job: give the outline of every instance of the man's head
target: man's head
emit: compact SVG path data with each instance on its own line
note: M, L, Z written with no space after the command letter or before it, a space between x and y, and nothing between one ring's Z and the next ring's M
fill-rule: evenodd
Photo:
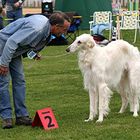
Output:
M70 24L70 20L68 16L65 14L61 12L55 12L57 13L53 13L49 18L49 19L51 26L51 33L57 35L55 36L60 36L65 33L66 33L69 28Z

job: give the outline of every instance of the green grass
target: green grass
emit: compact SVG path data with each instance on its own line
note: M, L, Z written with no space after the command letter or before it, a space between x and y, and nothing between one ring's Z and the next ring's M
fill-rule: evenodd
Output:
M140 139L140 117L134 118L129 111L129 107L124 114L118 114L121 104L120 96L115 92L112 98L110 105L111 111L101 124L95 122L95 121L87 123L83 121L88 117L89 109L89 101L88 94L83 88L83 79L78 67L76 54L67 55L59 57L52 57L58 55L65 54L65 50L67 46L52 46L42 50L41 54L46 57L40 61L35 62L34 64L34 60L24 59L24 65L26 82L27 90L26 103L31 116L33 119L37 110L49 107L53 109L59 128L54 130L46 131L41 127L37 127L33 128L29 126L16 126L12 129L6 130L0 129L0 140L56 140L136 140ZM128 41L130 35L125 32L125 36ZM140 48L140 40L138 40L136 44Z

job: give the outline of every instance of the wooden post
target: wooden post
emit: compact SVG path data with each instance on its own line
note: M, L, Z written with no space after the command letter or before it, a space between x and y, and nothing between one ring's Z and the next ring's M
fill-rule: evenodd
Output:
M116 16L117 20L117 39L120 39L120 14L117 14L117 18Z

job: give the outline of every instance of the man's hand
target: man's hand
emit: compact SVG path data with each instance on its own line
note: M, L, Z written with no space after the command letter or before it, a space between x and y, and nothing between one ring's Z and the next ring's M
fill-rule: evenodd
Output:
M0 75L6 75L7 74L9 69L7 68L9 67L4 66L0 66Z
M20 2L16 2L15 4L14 2L14 6L15 8L19 8L22 4Z
M41 55L39 53L35 56L34 60L41 60Z

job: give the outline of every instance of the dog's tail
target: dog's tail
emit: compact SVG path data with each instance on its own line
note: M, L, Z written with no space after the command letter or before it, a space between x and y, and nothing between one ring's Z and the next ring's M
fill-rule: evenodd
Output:
M140 57L140 53L137 47L133 46L134 45L127 43L129 42L123 41L125 46L128 50L129 56L132 58L136 58Z
M140 53L137 47L134 46L126 41L122 40L117 40L112 42L109 44L113 44L115 46L120 47L121 51L123 51L123 54L127 54L130 58L135 57L140 57ZM111 46L112 48L112 45L108 45Z
M140 57L140 53L137 47L135 47L131 45L132 49L131 47L132 51L129 52L131 52L130 55L135 58L139 58Z

